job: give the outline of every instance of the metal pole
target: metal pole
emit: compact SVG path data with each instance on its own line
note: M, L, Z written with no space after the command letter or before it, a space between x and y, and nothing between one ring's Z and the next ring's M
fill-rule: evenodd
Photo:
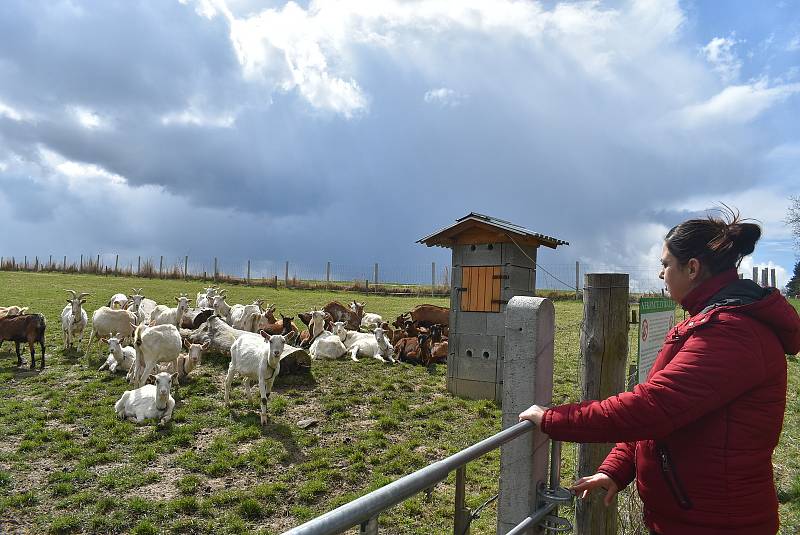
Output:
M580 268L579 261L576 260L575 271L575 292L576 300L580 300L580 290L579 292L580 284Z
M360 524L359 535L378 535L378 519L377 515Z
M456 472L455 504L454 519L454 526L453 531L454 535L467 535L469 531L470 510L466 507L465 496L466 472L466 465L458 468Z

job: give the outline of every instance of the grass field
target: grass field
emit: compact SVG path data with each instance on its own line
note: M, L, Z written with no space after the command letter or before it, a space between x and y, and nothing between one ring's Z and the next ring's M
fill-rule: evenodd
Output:
M445 367L432 370L404 365L389 367L372 360L315 362L311 375L279 378L269 404L271 424L261 429L257 401L249 403L237 382L230 411L224 406L221 387L228 360L221 357L206 358L192 379L172 392L178 403L172 422L164 427L138 426L115 419L112 405L127 387L122 377L97 372L106 348L95 347L89 356L63 353L58 317L66 296L64 288L93 292L86 306L89 314L116 292L143 286L146 296L168 303L179 292L197 293L201 284L133 278L0 272L1 305L20 304L45 314L48 323L47 366L43 372L17 368L12 344L5 344L0 353L0 533L278 533L493 434L500 429L500 410L493 402L456 399L445 391ZM800 402L797 358L789 358L790 384L784 431L775 461L783 524L789 534L800 531ZM447 305L447 299L378 297L353 294L229 286L229 302L249 302L258 297L276 304L279 312L294 314L336 299L366 301L368 310L390 318L423 301ZM427 534L452 532L453 477L426 498L423 493L380 516L382 534ZM555 402L573 401L578 398L580 302L556 301ZM474 509L497 492L499 455L497 451L468 466L467 504ZM472 523L472 534L494 533L495 511L493 505ZM570 482L575 472L574 446L564 447L563 480ZM319 425L303 430L295 423L306 418L318 418ZM635 333L632 329L631 355L636 353ZM628 533L635 532L636 522L625 525ZM635 501L625 500L626 512Z

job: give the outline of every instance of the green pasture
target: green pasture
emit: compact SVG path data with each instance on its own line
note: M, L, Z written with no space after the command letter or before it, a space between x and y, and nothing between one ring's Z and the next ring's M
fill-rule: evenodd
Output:
M172 422L162 427L117 421L112 406L127 387L123 377L97 372L107 349L96 344L90 355L63 352L59 318L66 296L65 288L91 292L86 307L89 314L117 292L143 287L146 296L169 304L180 291L193 297L202 288L198 282L44 273L0 272L0 305L20 304L47 316L47 366L43 372L17 368L13 348L7 341L0 350L0 533L278 533L496 433L500 428L500 410L493 402L464 400L450 396L445 389L445 367L386 366L374 360L314 362L311 374L279 378L269 404L271 423L263 429L259 424L257 395L250 404L237 381L230 410L223 404L222 385L228 359L208 357L187 383L173 390L177 403ZM420 297L383 297L353 293L257 288L234 285L226 287L230 303L263 298L288 316L334 301L365 300L368 310L390 319L422 302L447 305L449 300ZM790 383L783 437L774 459L783 523L790 533L800 532L800 402L797 358L789 357ZM453 477L436 487L430 499L423 493L380 515L381 533L426 535L452 532ZM555 402L575 401L579 395L579 343L582 303L556 300ZM497 492L499 451L468 465L467 506L475 508ZM637 533L636 501L627 493L621 501L621 532ZM496 508L493 503L471 524L473 534L494 533ZM574 479L575 447L565 445L562 469L564 484ZM311 417L319 424L303 430L296 423ZM636 331L631 329L630 356L636 353Z

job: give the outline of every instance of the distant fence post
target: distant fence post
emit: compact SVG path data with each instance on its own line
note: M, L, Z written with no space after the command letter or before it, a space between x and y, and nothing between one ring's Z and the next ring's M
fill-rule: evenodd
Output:
M119 256L117 253L115 257L115 262L114 273L115 275L118 274L118 268Z
M95 272L99 274L101 272L100 265L100 254L97 254L96 260L96 264L95 268L96 270Z
M138 277L141 273L141 256L138 256L137 263L137 275Z
M24 270L26 270L27 272L28 266L27 261L27 257L25 254L24 259Z
M274 276L274 279L273 286L276 290L278 287L278 277L276 273Z
M576 300L580 300L580 266L579 261L576 260L575 265L575 294Z
M67 257L68 256L64 255L63 262L63 271L65 271L66 273L67 267Z
M552 302L546 298L515 296L510 299L505 311L505 352L503 364L502 428L506 429L518 423L518 414L534 404L547 405L552 401L555 326L555 310ZM503 535L529 516L539 505L537 501L537 484L547 482L549 448L544 447L550 439L537 429L501 446L500 487L497 518L497 534ZM545 532L539 528L531 528L525 534L540 534Z
M374 283L377 287L379 276L379 267L378 263L375 263L374 266Z
M80 259L79 269L79 273L82 273L83 269L83 254L81 254Z
M369 279L365 279L365 292L368 296L369 292Z
M251 267L251 262L248 258L247 265L247 271L246 282L249 286L250 283Z
M284 276L285 283L285 287L288 288L289 286L289 262L288 259L285 263L285 278Z
M584 293L584 327L580 336L580 345L583 367L581 400L602 400L625 390L626 366L628 351L628 316L629 274L586 274ZM575 532L584 535L599 535L617 532L617 512L616 501L612 507L604 507L604 493L594 493L576 503L576 515ZM578 477L593 475L611 449L613 444L578 444Z
M186 255L184 259L184 278L185 280L188 279L188 255Z
M217 257L214 257L214 268L213 279L215 283L217 281L218 269L218 264Z
M435 262L431 262L431 294L432 298L435 294L436 280L436 266Z
M159 278L163 278L163 255L160 256L159 273Z
M39 255L35 256L34 267L34 271L38 272L39 268L39 263L38 256ZM773 281L774 279L774 275L773 276ZM773 272L774 273L774 269ZM774 284L773 285L774 287Z
M52 270L53 269L52 256L53 255L49 255L48 268Z
M331 263L332 262L328 261L326 267L326 288L330 290L330 281L331 267Z

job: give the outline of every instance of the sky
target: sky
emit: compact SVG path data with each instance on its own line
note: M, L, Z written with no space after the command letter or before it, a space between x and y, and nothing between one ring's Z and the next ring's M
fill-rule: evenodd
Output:
M0 256L161 255L240 262L244 259L312 264L406 266L447 265L450 251L414 243L471 211L493 215L571 243L539 254L541 266L583 265L611 270L658 268L662 239L671 226L726 203L763 225L763 238L741 269L750 274L752 265L775 267L779 286L785 285L799 254L785 220L790 195L800 195L800 1L636 0L573 2L498 0L327 0L294 2L243 0L5 0L0 3L0 208L6 215L0 238Z

